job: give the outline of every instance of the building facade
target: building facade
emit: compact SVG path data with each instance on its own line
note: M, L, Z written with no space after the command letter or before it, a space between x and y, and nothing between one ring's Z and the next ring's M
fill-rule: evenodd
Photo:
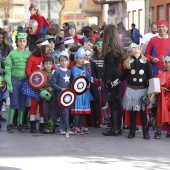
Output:
M170 29L170 0L150 0L150 18L151 22L155 22L161 19L166 19L169 23L169 27ZM170 34L170 30L169 29L169 34Z

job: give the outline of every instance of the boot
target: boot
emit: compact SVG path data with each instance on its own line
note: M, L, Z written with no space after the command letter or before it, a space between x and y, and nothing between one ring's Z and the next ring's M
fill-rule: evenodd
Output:
M49 119L49 121L51 133L55 133L56 125L56 121L55 120L57 119L53 118L51 119Z
M34 121L30 121L30 133L37 133L36 126L36 122Z
M130 131L127 137L127 138L131 139L135 137L136 125L136 111L130 111Z
M11 124L9 125L7 125L7 132L10 133L14 133L13 129L13 125Z
M44 122L44 128L42 132L41 133L45 134L49 134L50 132L49 125L49 121L48 120L44 120L45 124Z
M42 132L44 131L45 125L44 123L39 123L39 132L43 133Z
M142 127L143 131L143 138L146 139L150 139L150 136L149 135L147 126L144 126Z
M136 127L135 126L131 126L130 129L130 131L127 137L128 138L130 139L135 138L135 131Z
M118 136L119 135L118 130L118 112L116 111L111 111L112 127L113 131L113 136Z

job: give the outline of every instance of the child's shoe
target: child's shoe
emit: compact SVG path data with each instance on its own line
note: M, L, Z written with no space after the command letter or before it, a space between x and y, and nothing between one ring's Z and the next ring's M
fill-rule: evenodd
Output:
M24 126L20 124L17 126L17 131L23 133L25 133L26 132Z
M62 130L58 130L57 134L62 135L66 135L66 132Z
M81 134L82 136L83 132L79 129L81 128L74 127L74 131L73 129L74 134L79 135L77 134Z
M83 134L89 134L88 128L84 127L82 127L81 130Z
M11 124L12 125L7 125L7 132L10 133L14 133L13 129L13 125Z

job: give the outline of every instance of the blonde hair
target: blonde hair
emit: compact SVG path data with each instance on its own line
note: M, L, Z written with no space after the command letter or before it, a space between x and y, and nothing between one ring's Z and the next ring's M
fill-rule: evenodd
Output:
M125 69L131 69L131 62L130 62L132 58L132 56L130 56L124 61L123 66ZM146 63L148 59L143 55L141 53L142 58L141 56L141 60L144 62L142 63Z
M35 3L32 8L33 9L38 12L36 12L40 17L41 15L41 14L37 5Z

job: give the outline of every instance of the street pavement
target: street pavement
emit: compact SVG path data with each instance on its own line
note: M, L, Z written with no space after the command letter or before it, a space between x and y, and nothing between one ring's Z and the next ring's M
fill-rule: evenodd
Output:
M40 134L42 133L33 134L29 133L29 129L26 133L20 133L16 131L12 134L6 133L6 128L7 122L2 123L2 129L0 132L0 170L60 170L58 169L67 170L124 170L170 170L170 151L167 149L170 148L170 139L166 138L166 134L164 131L161 140L157 140L153 139L154 133L153 131L150 131L151 140L144 140L141 133L136 134L136 139L127 139L127 133L124 132L122 136L115 137L113 136L107 137L102 135L102 132L105 130L106 126L102 125L100 129L89 127L90 134L78 135L71 135L67 138L65 135L49 134ZM7 117L7 113L3 116Z

